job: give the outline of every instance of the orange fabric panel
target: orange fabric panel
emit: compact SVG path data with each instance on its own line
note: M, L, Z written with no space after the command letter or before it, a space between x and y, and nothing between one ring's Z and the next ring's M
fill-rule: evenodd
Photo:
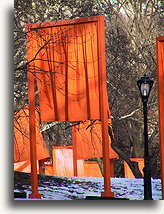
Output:
M14 171L24 172L27 173L31 173L31 166L30 161L24 161L20 162L14 163ZM37 172L39 175L39 170L38 161L37 162Z
M45 170L45 175L54 175L53 164L44 164Z
M29 111L28 106L23 107L20 111L15 113L14 116L14 162L29 161L30 161L30 150L29 131ZM37 149L37 160L40 160L45 161L49 159L49 154L44 141L42 135L40 131L40 122L39 115L37 111L35 111L36 119L36 129Z
M54 146L53 148L52 146L53 162L53 175L60 176L65 176L67 177L74 176L73 165L73 151L72 146ZM97 162L95 161L91 161L77 160L77 176L84 177L82 176L91 177L102 177L102 175L99 167ZM113 160L109 160L110 162L110 173L111 177L114 177L114 169ZM46 169L46 164L45 167Z
M135 178L131 170L126 162L124 160L124 168L125 178ZM130 158L131 161L135 161L139 163L138 164L140 170L143 176L144 174L143 175L144 162L144 158Z
M97 121L92 124L92 122L90 121L86 121L83 123L78 124L80 125L74 126L72 128L72 135L74 135L74 137L72 137L73 141L72 143L76 153L76 158L79 159L88 159L98 157L102 157L102 131L101 122L99 121ZM111 146L110 144L109 158L109 159L118 158L118 156L111 147ZM110 143L111 144L111 140L109 136L109 145Z
M54 169L55 175L60 176L73 176L73 164L72 153L72 149L54 149L53 147L53 162L55 167Z
M41 114L41 120L49 122L54 121L76 121L92 119L100 119L99 87L99 68L98 63L101 57L98 53L98 33L101 34L102 32L98 30L98 26L96 20L100 19L97 16L92 18L83 18L67 21L65 25L64 21L28 25L29 30L28 35L29 39L28 60L30 63L29 69L36 72L39 95ZM105 72L104 68L103 72Z
M87 177L102 177L102 174L99 167L97 162L95 161L84 161L84 176Z
M162 188L162 197L164 200L164 61L163 63L164 59L164 37L161 36L156 38L157 52L157 67L158 85L158 95L159 113L159 121L160 139L160 156L161 170Z
M101 171L97 162L95 161L84 161L84 176L89 177L103 177ZM110 177L114 177L114 165L113 160L109 160L110 162Z
M71 146L65 146L61 147L57 146L57 147L53 146L55 147L52 147L53 163L53 165L54 175L61 176L74 176L73 165L73 150ZM77 168L78 176L82 176L84 175L84 171L83 162L82 160L78 160L77 163Z
M82 177L84 176L84 160L77 160L77 176Z

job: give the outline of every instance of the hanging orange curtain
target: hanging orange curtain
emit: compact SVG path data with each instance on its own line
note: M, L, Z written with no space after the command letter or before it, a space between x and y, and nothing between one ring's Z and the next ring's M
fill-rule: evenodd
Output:
M75 121L91 119L100 119L99 104L99 94L98 71L98 62L97 31L97 22L89 22L91 23L72 24L68 25L39 28L39 27L32 30L28 35L31 38L28 52L30 56L28 60L32 60L29 69L36 72L40 103L41 115L41 120L49 122L54 121Z
M73 151L72 146L53 146L52 149L53 163L53 167L54 175L61 176L74 176L73 165ZM78 172L77 176L84 176L84 164L82 160L78 160L77 163L77 170L78 168L77 174Z
M22 162L18 162L14 163L14 171L18 171L22 172L31 173L31 165L30 161L20 161ZM39 164L37 160L37 172L39 175Z
M124 161L124 170L125 178L135 178L134 174L133 173L127 163ZM143 176L144 176L143 172L144 164L144 158L130 158L131 161L135 161L138 162L138 166Z
M14 114L14 162L30 161L30 150L29 131L29 111L28 106L26 106ZM36 122L36 129L37 149L37 160L40 160L45 161L49 159L49 154L44 141L42 135L40 131L40 120L39 115L37 111L35 111L36 118L35 116Z
M54 175L53 164L44 164L45 170L45 175Z
M96 161L84 161L84 176L87 177L103 177L98 164Z
M75 136L71 138L75 140L72 143L76 153L76 158L79 159L87 159L99 157L102 157L102 131L101 122L99 121L94 121L96 122L90 121L86 121L82 123L81 123L77 126L73 126L72 129L72 135L74 135ZM119 158L118 157L118 156L111 147L111 140L109 136L109 143L110 145L109 150L110 148L109 155L109 159Z
M160 146L161 166L161 170L162 188L162 197L164 200L164 61L163 63L164 59L164 37L161 36L156 38L157 50L157 65L158 83L158 95L159 113L159 121L160 139Z

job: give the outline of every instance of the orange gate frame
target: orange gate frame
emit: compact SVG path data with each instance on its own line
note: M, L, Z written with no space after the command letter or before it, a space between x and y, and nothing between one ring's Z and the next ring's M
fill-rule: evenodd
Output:
M103 157L104 179L104 191L101 196L111 197L115 196L113 192L111 192L110 183L110 165L108 157L109 157L109 149L108 126L108 104L106 84L106 66L105 51L104 16L102 15L100 16L89 17L70 20L66 20L33 24L27 25L27 33L36 28L40 28L58 26L62 25L79 24L93 22L97 22L97 28L98 36L97 34L98 44L98 65L99 75L98 73L99 79L99 94L100 118L96 118L101 120L102 124L102 143ZM32 198L39 198L41 197L38 191L37 169L36 166L36 143L35 120L35 98L34 79L34 75L33 71L28 70L28 79L29 87L28 85L29 107L30 142L31 148L30 146L31 166L31 172L32 194L29 196ZM33 63L34 59L31 59L30 51L28 51L30 47L30 39L27 35L27 57L28 61Z
M164 61L163 63L164 59L164 37L162 36L156 38L156 43L157 61L157 69L158 87L158 96L159 114L159 122L160 140L160 155L161 173L162 193L162 199L164 199Z

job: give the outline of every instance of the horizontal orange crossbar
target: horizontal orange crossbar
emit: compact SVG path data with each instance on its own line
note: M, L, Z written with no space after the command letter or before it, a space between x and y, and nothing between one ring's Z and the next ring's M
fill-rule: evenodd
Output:
M89 23L99 21L99 17L104 16L102 15L98 16L95 16L85 17L77 19L73 19L61 20L49 22L40 23L28 24L27 23L27 27L29 30L33 30L43 28L50 28L56 26L54 27L61 26L65 26L77 24L83 24L89 22Z

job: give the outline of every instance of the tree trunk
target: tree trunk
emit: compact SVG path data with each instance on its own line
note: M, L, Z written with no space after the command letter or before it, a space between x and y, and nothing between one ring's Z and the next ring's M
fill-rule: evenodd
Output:
M127 158L127 156L118 146L114 137L111 127L109 125L108 130L108 132L111 138L111 146L112 148L119 156L121 158L125 161L126 161L126 162L130 168L135 178L141 178L143 177L139 169L138 164L137 162L133 161L132 162L128 156Z

